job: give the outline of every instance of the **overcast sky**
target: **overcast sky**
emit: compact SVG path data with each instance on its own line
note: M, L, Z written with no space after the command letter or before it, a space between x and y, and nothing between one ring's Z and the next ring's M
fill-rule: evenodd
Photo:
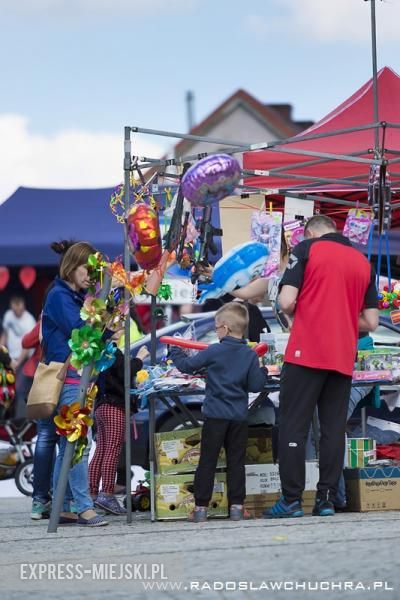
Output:
M21 185L40 187L99 187L116 185L122 178L122 146L123 126L129 125L183 132L187 130L185 92L191 89L195 95L195 119L200 121L236 90L241 87L265 103L292 103L295 118L318 120L371 77L370 2L361 0L0 0L0 161L0 202ZM387 65L400 73L399 31L400 0L376 0L378 51L378 68ZM137 141L141 154L158 156L174 142L165 138L142 136Z

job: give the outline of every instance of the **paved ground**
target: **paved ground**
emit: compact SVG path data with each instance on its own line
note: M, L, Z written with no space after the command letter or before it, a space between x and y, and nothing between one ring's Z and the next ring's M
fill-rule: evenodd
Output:
M0 556L1 571L0 595L2 600L25 598L47 600L62 596L69 599L160 598L293 598L297 600L309 598L359 598L371 600L400 598L400 578L398 552L400 524L400 512L337 515L332 518L306 517L294 520L270 521L260 520L237 523L217 519L201 526L179 521L150 523L146 514L135 515L133 523L128 526L124 518L114 517L107 528L89 530L75 525L60 527L56 534L47 534L47 521L32 522L29 517L30 500L26 498L0 498L2 552ZM142 581L130 577L151 577L151 568L157 570L164 569L146 583L152 585L180 583L182 590L145 591ZM291 591L296 582L310 582L305 584L315 588L317 581L323 589ZM286 591L272 591L272 585L286 586ZM375 582L381 582L389 590L383 591ZM262 591L242 589L261 586ZM336 581L334 590L325 590Z

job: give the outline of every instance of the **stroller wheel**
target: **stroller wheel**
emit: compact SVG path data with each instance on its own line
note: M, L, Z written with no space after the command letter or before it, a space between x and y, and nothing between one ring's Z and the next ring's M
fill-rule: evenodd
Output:
M33 458L29 458L22 463L17 467L15 474L15 482L18 489L21 493L27 496L32 496L33 490Z

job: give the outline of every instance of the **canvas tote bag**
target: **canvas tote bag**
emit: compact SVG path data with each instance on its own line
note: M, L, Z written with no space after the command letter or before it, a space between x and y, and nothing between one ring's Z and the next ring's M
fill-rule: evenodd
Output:
M53 415L57 406L66 375L70 358L64 363L52 361L48 364L41 362L39 363L34 376L32 386L28 396L27 405L27 418L33 420L47 418Z

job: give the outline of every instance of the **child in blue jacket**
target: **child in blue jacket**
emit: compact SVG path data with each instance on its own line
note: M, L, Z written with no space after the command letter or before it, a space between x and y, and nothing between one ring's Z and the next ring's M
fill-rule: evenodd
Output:
M244 335L248 326L248 311L242 303L232 302L221 307L215 314L215 327L220 343L211 345L206 349L191 357L187 357L182 350L176 347L171 347L171 356L178 369L185 373L195 373L206 368L206 387L203 407L204 421L202 433L200 458L194 481L195 509L189 516L189 520L196 522L204 522L207 518L207 508L212 496L216 466L220 451L223 446L226 450L228 499L231 520L241 520L245 515L243 507L246 493L245 486L245 456L248 432L247 420L248 412L248 392L260 392L267 381L267 372L259 366L259 360L255 352L247 345Z

